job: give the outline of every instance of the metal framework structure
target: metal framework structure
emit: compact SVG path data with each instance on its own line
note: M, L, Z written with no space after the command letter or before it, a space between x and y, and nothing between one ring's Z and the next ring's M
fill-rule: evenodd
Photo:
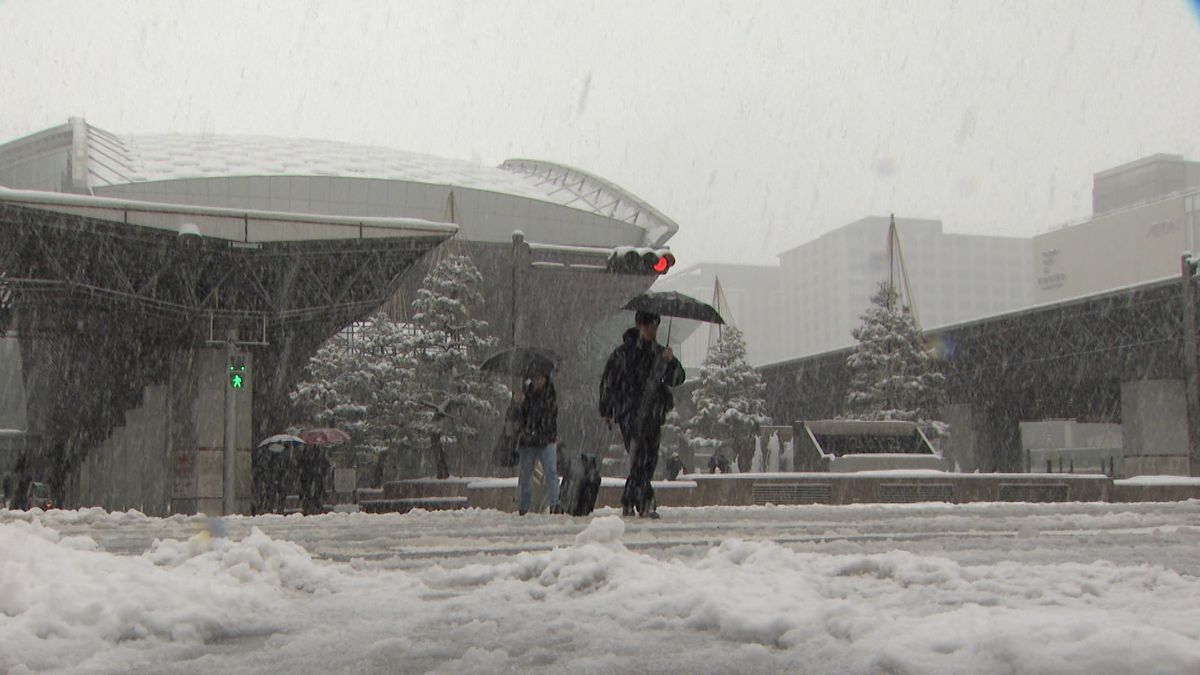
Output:
M566 206L575 206L580 202L596 213L612 219L640 226L646 229L646 244L650 246L661 246L679 230L676 223L641 199L609 181L579 169L556 163L529 159L508 159L500 165L501 169L531 177L538 185L553 186L549 192L551 196L564 192L574 197L562 202Z
M402 274L421 256L450 237L454 229L431 224L428 232L411 232L404 236L352 236L319 240L252 241L248 215L244 241L180 235L173 231L73 213L68 205L53 209L0 199L0 330L15 330L21 342L30 431L39 434L40 443L20 458L23 470L44 472L58 491L90 449L102 443L140 401L146 386L167 382L173 365L234 327L255 358L253 425L257 434L284 422L288 391L317 347L334 332L381 306L397 289Z
M947 403L967 403L982 420L984 442L994 450L992 470L1019 470L1022 466L1018 421L1031 419L1064 418L1120 422L1120 383L1146 379L1185 379L1182 280L1166 279L1061 303L926 331L927 342L935 347L947 378ZM771 415L777 420L822 419L842 413L849 379L845 363L850 350L844 349L762 367Z

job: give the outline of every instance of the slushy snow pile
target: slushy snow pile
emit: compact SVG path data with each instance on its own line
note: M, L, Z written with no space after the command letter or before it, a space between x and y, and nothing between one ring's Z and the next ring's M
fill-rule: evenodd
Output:
M835 553L803 551L771 541L727 537L687 556L630 549L629 537L652 526L606 514L584 521L537 515L520 521L576 531L552 550L475 557L459 564L447 559L405 569L358 559L346 562L316 559L297 544L269 536L255 523L280 527L393 528L435 519L439 527L516 524L512 515L468 511L407 517L332 516L245 521L237 533L193 519L199 531L189 538L157 540L136 555L110 554L89 536L60 534L79 515L0 513L0 672L345 672L665 672L1012 673L1200 673L1200 580L1161 566L1111 562L1055 562L1052 541L1041 564L1010 560L970 565L932 552ZM91 512L87 527L94 531L162 525L165 520ZM824 513L759 509L750 513ZM1022 531L1014 540L1040 536Z

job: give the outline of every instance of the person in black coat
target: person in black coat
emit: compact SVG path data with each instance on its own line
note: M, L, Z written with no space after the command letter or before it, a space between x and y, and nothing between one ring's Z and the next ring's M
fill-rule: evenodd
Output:
M624 333L621 345L614 350L608 360L601 380L599 407L600 415L610 427L614 420L620 428L625 446L631 457L630 470L622 497L623 515L630 516L636 511L639 516L658 518L651 480L657 465L662 424L674 404L671 389L685 381L684 369L670 348L657 344L656 339L660 318L657 314L638 311L635 317L635 326Z
M533 372L525 383L518 408L519 428L517 439L517 449L519 457L518 492L518 509L520 516L528 512L532 501L532 474L534 460L542 464L548 506L551 513L561 513L559 502L559 482L557 472L557 406L555 389L547 372Z

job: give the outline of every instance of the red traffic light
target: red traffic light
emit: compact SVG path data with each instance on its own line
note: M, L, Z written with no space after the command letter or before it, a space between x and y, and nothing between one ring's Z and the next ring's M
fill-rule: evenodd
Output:
M644 248L636 248L618 247L609 255L607 268L610 272L626 274L649 274L662 275L667 273L674 265L676 261L674 255L667 250L655 250Z
M674 255L668 252L658 256L657 259L652 266L652 270L656 273L660 275L666 274L675 263Z

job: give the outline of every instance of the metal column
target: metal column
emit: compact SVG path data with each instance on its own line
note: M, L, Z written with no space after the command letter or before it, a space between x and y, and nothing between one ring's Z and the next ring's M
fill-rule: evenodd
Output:
M1190 475L1196 475L1200 470L1200 458L1197 454L1200 450L1200 380L1198 376L1197 337L1194 276L1197 269L1197 261L1193 260L1189 254L1184 254L1181 259L1182 285L1182 308L1183 328L1181 332L1186 391L1186 417L1187 425Z
M230 329L226 336L226 371L223 375L225 382L224 387L225 391L223 469L223 514L228 515L235 514L236 444L237 393L230 381L230 368L237 354L237 329Z

